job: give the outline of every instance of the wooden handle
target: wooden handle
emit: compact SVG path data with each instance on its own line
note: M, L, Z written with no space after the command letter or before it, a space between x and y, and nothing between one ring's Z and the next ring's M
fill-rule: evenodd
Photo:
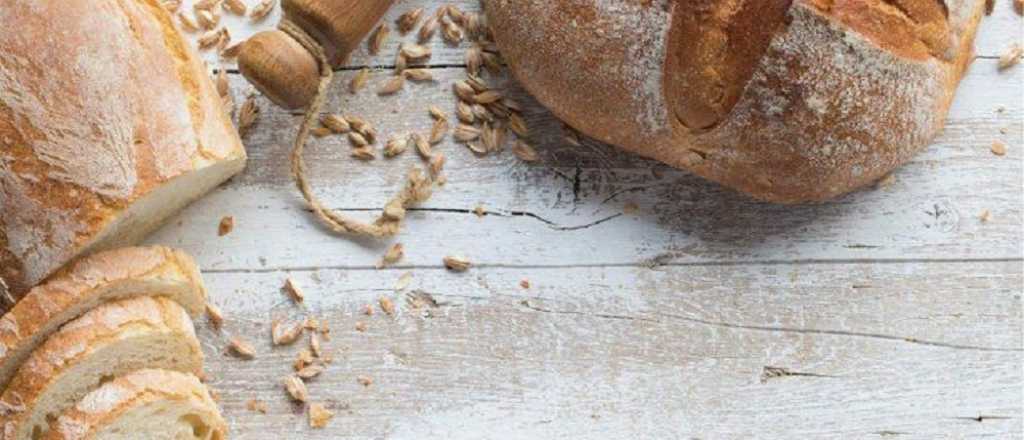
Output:
M273 30L259 33L245 42L240 49L238 63L241 73L262 93L277 104L288 109L296 109L308 106L315 94L319 78L316 60L296 41L284 32ZM352 52L392 4L395 0L283 0L282 5L286 18L301 27L321 44L332 67L337 67L345 63Z

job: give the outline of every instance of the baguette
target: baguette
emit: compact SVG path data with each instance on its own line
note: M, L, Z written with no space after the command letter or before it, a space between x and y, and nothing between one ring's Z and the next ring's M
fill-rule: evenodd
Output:
M191 257L181 251L163 247L139 247L103 252L83 259L70 265L50 279L47 283L33 289L12 309L0 319L0 390L5 387L18 368L32 352L63 325L104 302L138 296L162 296L176 301L194 318L203 312L207 298L199 270Z
M0 398L0 416L3 440L30 440L38 438L48 430L48 422L109 378L119 376L138 369L157 368L200 374L202 370L202 352L195 335L192 322L182 307L167 299L142 296L105 304L68 323L35 351L20 368Z
M72 408L67 410L56 419L44 440L83 440L87 439L128 440L143 438L154 440L224 440L227 434L227 426L207 389L195 376L171 371L150 369L137 371L112 380L87 395Z
M79 255L135 244L176 211L243 169L246 153L203 63L177 31L170 16L157 0L4 0L0 9L0 60L0 276L16 298Z
M569 125L595 138L686 170L767 201L786 203L823 201L877 181L925 147L941 130L956 88L973 55L973 41L985 0L780 0L758 1L712 0L677 1L663 0L483 0L497 44L515 76L531 94Z

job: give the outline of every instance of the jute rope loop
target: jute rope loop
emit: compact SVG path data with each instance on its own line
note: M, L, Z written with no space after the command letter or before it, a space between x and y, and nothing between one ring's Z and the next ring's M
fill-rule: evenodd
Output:
M322 109L326 99L326 93L333 77L333 71L320 44L300 27L285 18L279 25L279 29L290 36L314 56L318 64L320 78L315 96L303 118L293 145L291 156L291 166L293 177L298 188L318 219L333 232L358 236L381 237L393 236L399 231L401 222L404 218L406 208L430 198L433 181L417 168L410 170L408 181L401 191L385 205L383 214L372 224L359 221L327 209L313 193L306 174L306 168L303 156L304 149L314 122Z

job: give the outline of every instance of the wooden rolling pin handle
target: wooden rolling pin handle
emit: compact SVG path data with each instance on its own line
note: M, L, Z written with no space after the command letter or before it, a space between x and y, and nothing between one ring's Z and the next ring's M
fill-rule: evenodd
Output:
M240 72L254 87L276 104L289 110L305 108L313 99L317 91L319 76L317 62L309 52L289 35L279 30L260 32L242 44L237 61Z
M306 108L315 96L319 79L317 63L312 54L285 32L275 30L258 33L243 44L238 55L238 65L241 72L257 89L277 104L288 109ZM299 26L320 43L332 67L338 67L346 61L349 55L389 8L394 0L283 0L282 5L286 19Z

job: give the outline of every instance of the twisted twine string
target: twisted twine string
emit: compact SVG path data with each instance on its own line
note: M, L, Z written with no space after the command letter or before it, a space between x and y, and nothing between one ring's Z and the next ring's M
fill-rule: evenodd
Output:
M313 193L306 174L306 168L303 156L304 149L314 122L322 109L326 99L326 92L333 78L333 71L320 44L301 28L288 20L283 20L279 25L279 29L294 39L317 60L320 77L315 97L307 109L294 142L291 154L291 165L293 177L300 192L319 220L334 233L373 237L384 237L396 235L399 230L407 208L428 199L432 191L432 180L417 168L410 169L407 182L403 189L385 205L382 215L372 223L365 223L327 209Z

